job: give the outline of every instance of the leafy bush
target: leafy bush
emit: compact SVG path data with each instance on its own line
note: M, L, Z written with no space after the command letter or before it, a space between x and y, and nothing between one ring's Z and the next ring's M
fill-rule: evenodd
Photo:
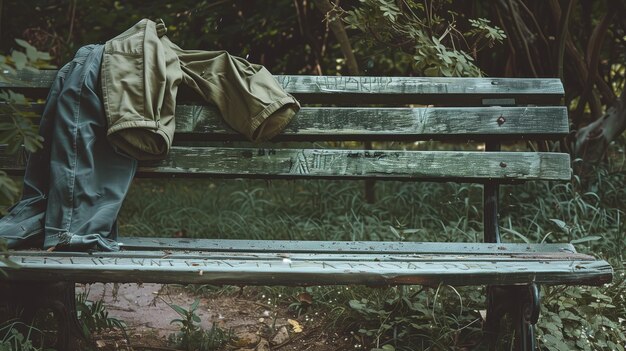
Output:
M196 299L188 309L182 307L175 304L167 304L181 317L171 321L170 324L178 324L180 327L180 332L170 335L169 341L176 346L188 350L209 351L218 349L234 338L231 330L225 331L213 323L211 329L207 331L200 328L198 324L201 322L200 316L196 313L200 300Z
M7 323L0 325L0 351L53 351L53 350L41 348L35 345L32 340L32 335L41 333L40 331L31 326L23 325L23 323L14 321L10 321ZM27 330L26 336L17 328L21 328Z
M0 144L6 144L5 152L16 153L23 144L26 151L33 152L42 147L43 138L38 133L36 123L40 116L29 109L30 102L24 95L6 89L0 91ZM11 55L0 55L0 82L11 83L16 69L36 72L40 69L53 67L48 63L51 58L49 54L40 52L34 47L23 40L15 39L16 43L26 51L13 50ZM4 171L0 171L0 205L5 205L13 203L19 191L18 186Z
M126 325L123 321L113 317L109 317L108 312L106 309L102 300L94 301L87 300L87 293L83 292L76 295L76 309L80 323L81 321L82 330L84 337L88 338L95 332L112 329L119 329L125 333Z
M373 0L361 0L361 5L346 12L345 20L350 28L357 29L363 34L359 39L362 44L376 52L385 52L384 56L388 56L389 48L397 49L405 54L404 59L410 61L416 75L437 76L482 76L482 71L473 63L478 51L502 42L506 36L504 31L490 24L489 20L483 18L471 19L464 25L469 28L465 33L460 30L457 21L462 17L449 10L446 17L441 17L445 11L432 10L442 8L448 1L433 1L429 4L415 1Z

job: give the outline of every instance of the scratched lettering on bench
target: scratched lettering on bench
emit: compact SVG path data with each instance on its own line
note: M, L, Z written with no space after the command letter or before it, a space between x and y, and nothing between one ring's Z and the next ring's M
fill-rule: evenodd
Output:
M321 76L315 78L315 84L319 91L360 91L360 87L359 82L355 78L349 77L333 77Z
M393 83L393 78L389 77L359 77L359 82L361 86L361 90L365 92L371 92L373 93L378 92L382 92L388 89L388 87Z
M392 269L390 270L401 268L406 268L396 263L386 262L380 262L375 264L375 267L371 265L364 263L353 263L347 262L347 263L350 267L351 268L355 269L362 268L366 268L370 270L381 269L385 270L388 269Z
M235 269L235 265L233 263L240 265L245 265L245 263L243 262L235 262L231 263L225 260L185 260L181 262L178 264L184 265L188 267L202 267L219 266L217 267L223 266L227 266Z
M41 258L29 257L23 257L20 259L20 263L23 264L44 264L44 262Z
M413 263L409 263L411 262L407 263L407 269L414 269L414 270L418 269L418 266Z
M431 111L435 111L427 108L415 109L413 111L413 121L412 130L417 133L424 133L428 124L429 117L431 117ZM448 127L447 125L443 124L437 124L437 127ZM450 128L445 128L448 129Z
M389 262L385 263L378 263L378 266L384 269L389 268L387 267L397 268L395 269L401 268L399 269L406 268L401 265L397 263L394 263Z
M443 263L441 264L442 268L447 269L455 270L462 269L469 269L466 265L458 263Z
M406 93L429 94L441 94L449 92L449 85L445 83L426 82L415 80L403 80L400 86L401 90Z
M63 260L46 257L44 257L44 264L62 264L67 263L63 261Z
M289 171L290 174L303 174L305 175L310 173L309 171L309 167L308 163L307 156L304 152L301 151L296 154L292 161L292 163L291 167Z
M92 263L97 266L100 265L117 265L117 259L115 258L107 258L99 257L97 258L91 258Z
M59 265L72 264L76 264L72 259L62 258L38 257L20 257L18 263L26 265Z
M273 267L273 263L271 262L266 262L260 261L262 262L255 262L257 268L271 268Z
M155 266L158 267L170 266L171 267L175 266L174 260L156 259L135 258L131 258L127 260L129 260L131 264L140 266L145 267Z
M288 90L288 88L291 86L289 85L294 85L296 80L289 76L275 76L275 77L277 81L282 87L283 89Z
M276 79L283 89L291 92L334 91L370 93L393 92L391 88L397 80L391 77L353 77L331 76L298 77L288 76L277 76Z
M310 174L323 173L332 168L336 161L342 162L343 158L342 155L322 150L316 150L312 152L299 152L293 157L291 167L289 171L290 174L300 174L305 175ZM345 173L345 170L341 170L341 173Z
M393 79L389 77L337 77L319 76L315 78L315 84L319 91L339 91L352 92L375 93L386 91L393 82Z

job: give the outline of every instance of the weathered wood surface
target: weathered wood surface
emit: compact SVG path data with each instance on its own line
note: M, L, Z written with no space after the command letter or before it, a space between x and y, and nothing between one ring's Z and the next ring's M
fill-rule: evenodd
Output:
M267 253L195 252L184 254L166 251L131 253L126 252L90 254L86 253L38 253L31 251L11 252L10 259L21 267L14 269L0 262L0 269L4 270L10 280L96 282L140 282L216 284L277 285L361 284L372 285L416 284L436 286L440 284L461 285L502 285L535 283L540 284L561 284L600 285L612 279L612 268L604 261L571 259L572 253L553 254L521 253L514 255L496 252L490 256L460 253L421 255L365 255L340 253L304 254Z
M138 170L138 176L193 176L239 178L272 178L295 179L301 178L360 179L366 178L379 179L450 181L480 182L490 180L510 181L543 180L570 180L571 172L569 155L559 153L505 152L419 151L379 150L373 151L359 150L311 149L268 149L209 147L173 147L165 161L150 163L142 163ZM0 168L16 175L24 170L24 156L0 154Z
M136 254L141 250L174 250L227 251L246 253L272 252L279 253L343 253L372 255L377 254L441 254L460 253L476 255L492 255L499 252L505 254L557 253L561 255L576 254L575 258L581 260L585 257L592 260L591 256L576 253L575 247L571 244L561 243L528 244L520 243L467 243L445 242L402 242L380 241L306 241L284 240L252 240L189 238L121 237L118 240L124 250L132 250L132 254Z
M442 261L450 261L451 257L455 257L461 261L470 256L472 261L481 262L511 262L524 261L529 259L542 260L548 263L552 261L595 261L594 257L583 254L566 252L514 253L501 253L497 251L485 252L476 254L463 252L407 253L398 253L390 252L377 254L364 252L277 252L270 250L248 252L244 248L242 251L234 250L199 251L195 250L162 250L145 251L125 250L114 253L114 257L119 259L126 258L139 258L152 259L156 258L181 259L220 259L229 260L233 259L240 260L263 260L274 261L278 259L287 258L300 261L315 260L326 262L354 261L359 262L408 261L412 262L421 261L437 262ZM65 258L74 257L76 253L68 252L59 252L54 254L54 258ZM28 257L51 258L47 252L43 251L38 253L28 253ZM99 252L96 257L108 257L108 253L102 256Z
M336 103L416 103L454 105L468 103L477 105L490 104L510 104L505 99L514 99L516 104L549 103L559 103L564 93L563 87L559 79L549 78L455 78L433 77L383 77L315 76L303 76L277 75L276 78L285 90L295 95L304 102L318 103L324 101ZM18 71L15 75L3 74L0 88L49 88L57 71L41 71L37 73L26 71ZM482 99L501 99L491 103Z
M516 139L558 138L569 133L569 128L566 107L519 107L417 108L303 108L276 140L280 141L291 140L413 140L497 139L509 141ZM227 127L216 110L208 106L179 105L177 109L176 122L177 137L192 137L196 139L211 138L229 140L236 139L239 135Z
M552 107L467 107L461 108L439 107L404 108L377 108L355 107L351 108L323 107L303 107L292 121L274 140L278 141L365 140L442 140L495 140L509 141L523 139L532 139L559 138L569 133L567 110L563 105ZM176 128L175 141L196 140L244 140L244 137L227 126L217 109L211 106L195 105L178 105L176 111ZM43 112L43 104L33 104L23 109L37 113Z
M371 77L329 76L276 76L277 80L286 90L295 95L302 96L309 101L318 102L330 99L337 101L344 99L362 103L364 98L371 103L378 103L386 98L405 103L417 103L457 105L466 103L483 105L483 99L514 99L514 103L528 103L533 100L539 103L558 102L564 93L561 82L557 79L481 78L408 77Z

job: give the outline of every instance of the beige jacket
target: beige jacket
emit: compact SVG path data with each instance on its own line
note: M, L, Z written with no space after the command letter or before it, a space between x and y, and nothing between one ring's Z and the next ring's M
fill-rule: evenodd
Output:
M157 23L144 19L125 32L106 42L101 69L103 102L108 121L108 136L111 143L120 150L139 160L163 159L171 146L175 128L175 110L177 89L181 82L189 86L209 103L217 106L227 124L253 141L267 140L280 132L297 112L300 106L296 99L284 91L270 73L263 66L251 63L222 51L182 50L165 36L166 28L162 20Z

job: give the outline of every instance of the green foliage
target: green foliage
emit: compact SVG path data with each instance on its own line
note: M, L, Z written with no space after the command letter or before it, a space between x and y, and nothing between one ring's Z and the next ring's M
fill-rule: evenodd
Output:
M24 95L8 90L0 90L0 144L6 144L5 152L16 153L22 145L28 152L33 152L41 148L43 139L38 133L36 123L40 116L29 109L30 102ZM13 50L10 56L0 55L0 81L9 82L12 78L5 73L15 73L15 70L27 70L36 72L40 69L54 67L49 64L50 57L48 53L41 52L25 41L20 39L14 41L26 51ZM0 204L8 204L13 203L19 191L18 186L4 171L0 171Z
M41 332L35 328L16 321L8 321L8 322L0 325L0 351L51 351L53 350L35 346L32 340L32 334L41 334ZM19 328L27 331L26 335L22 334Z
M182 307L175 304L167 304L181 317L171 321L170 324L179 324L181 329L178 333L170 335L169 339L175 346L189 351L194 350L203 351L216 350L233 339L233 335L231 330L225 331L213 323L211 329L207 331L201 329L198 324L201 322L200 316L196 313L200 300L196 299L187 310Z
M65 2L54 0L31 0L26 8L18 2L3 2L3 28L0 44L6 52L12 44L9 38L24 36L37 47L52 53L58 65L70 60L76 50L83 45L102 42L114 37L144 18L163 18L168 28L168 38L184 49L225 50L234 55L247 58L252 62L264 64L273 73L312 73L315 59L322 47L329 56L323 58L322 66L333 68L338 46L332 42L327 44L319 38L328 37L322 13L318 14L310 1L305 3L303 11L308 15L306 28L298 26L299 18L294 1L273 1L270 7L265 2L221 0L186 0L159 2L151 1L87 0Z
M470 19L468 20L473 28L473 29L464 34L466 35L464 36L473 37L476 42L475 46L478 47L478 43L480 43L480 40L484 40L486 46L491 47L496 43L502 42L506 37L506 36L503 30L497 27L492 27L489 20L483 18L475 19Z
M419 287L402 286L389 289L384 292L370 293L368 298L355 299L348 301L352 313L360 320L358 324L358 333L364 345L373 345L377 348L400 350L431 349L455 349L475 343L480 336L480 315L477 308L485 302L480 288L467 288L462 291L466 297L462 298L458 290L449 286L441 286L436 289L418 289ZM464 306L464 302L470 306Z
M581 288L577 287L559 288L552 287L545 290L541 314L541 322L537 329L538 339L547 350L586 350L610 350L623 351L626 344L626 333L623 320L624 312L624 295L626 288L624 277L624 272L618 272L614 283L604 288L596 287Z
M12 73L16 70L28 70L36 73L40 69L46 69L55 68L49 62L52 58L49 53L39 51L27 42L21 39L15 39L15 42L25 50L25 52L16 50L13 50L10 56L0 55L0 68L2 71L6 70Z
M85 338L89 337L95 332L112 329L117 329L121 330L125 333L126 326L124 322L114 317L109 317L108 312L105 307L102 300L94 301L87 300L87 293L83 292L76 295L76 310L78 315L78 319L81 321L82 331Z
M405 54L409 59L416 75L437 76L482 76L482 71L473 63L478 51L502 42L506 36L502 30L490 24L489 20L482 18L468 20L469 28L465 33L461 32L457 23L457 15L453 12L440 10L450 1L440 0L433 0L422 3L408 0L399 2L391 0L360 0L361 5L347 11L345 20L350 27L363 33L359 40L369 48L382 53L394 48Z
M5 238L0 238L0 263L2 263L7 266L14 268L18 268L18 265L9 258L8 246ZM6 274L1 268L0 271L0 277L5 276Z
M0 113L0 143L7 144L6 152L13 154L17 152L22 144L28 152L33 152L42 147L43 138L38 133L36 124L32 122L37 122L39 116L33 112L24 109L29 103L27 99L22 95L9 90L10 91L0 91L0 102L2 102Z

